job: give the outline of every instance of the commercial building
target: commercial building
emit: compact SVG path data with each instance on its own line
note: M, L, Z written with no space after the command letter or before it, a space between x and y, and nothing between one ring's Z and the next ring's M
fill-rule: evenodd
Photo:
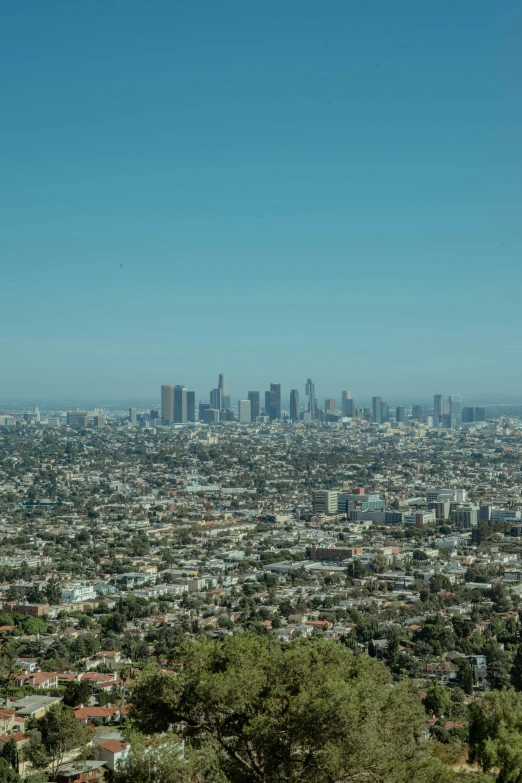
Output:
M449 399L450 414L451 420L451 426L459 426L462 422L462 400L461 395L451 395Z
M436 516L434 511L430 511L428 512L419 512L411 514L405 514L403 521L405 525L414 526L420 528L426 525L436 523Z
M220 422L220 414L221 414L220 410L211 407L207 407L203 412L203 422L207 424L214 424Z
M161 385L161 405L162 421L163 425L168 426L172 424L174 420L174 385Z
M218 382L218 388L221 394L221 409L230 409L230 397L228 393L228 389L225 374L220 372Z
M356 413L355 404L354 400L351 397L350 391L342 391L342 416L349 418L354 418Z
M325 399L325 413L330 414L335 414L336 412L336 400L332 398L327 398L329 399Z
M294 389L290 393L290 419L294 422L299 421L300 417L300 394L298 390Z
M240 423L251 423L251 403L249 399L245 400L238 400L238 418Z
M308 378L306 382L305 389L305 412L310 414L310 420L314 420L316 417L316 406L317 408L315 393L315 385L312 380L313 379Z
M176 385L174 388L174 417L173 419L174 423L181 424L187 423L187 389L181 385Z
M223 407L222 404L222 395L221 390L219 387L210 391L210 407L216 410L221 411Z
M363 549L359 547L348 548L340 547L330 547L326 548L322 547L312 547L310 551L310 557L312 560L335 561L342 561L351 558L355 556L359 556L363 554Z
M265 393L265 412L269 417L271 421L280 419L281 415L281 385L272 383L270 385L270 391Z
M257 419L260 413L260 391L248 391L248 400L250 401L251 409L251 421L253 422L257 421Z
M451 521L460 527L468 529L477 525L479 507L467 507L465 508L458 508L451 511L450 514Z
M372 399L372 410L371 414L372 422L378 424L382 424L382 398L379 396L373 396Z
M351 392L348 390L342 390L341 407L341 412L343 417L353 417L353 401L351 397ZM348 404L351 403L351 405Z
M8 602L3 604L3 612L11 612L28 616L37 617L41 617L47 615L50 609L49 604L33 604L27 603L21 604L14 602Z
M187 391L186 399L187 411L187 422L196 422L195 408L196 410L195 397L195 391Z
M338 514L338 491L330 490L317 490L313 492L313 509L315 513L330 514Z
M67 412L67 425L74 428L82 429L87 427L89 423L89 413L86 411L75 410L77 411Z
M427 411L426 406L420 405L412 405L412 419L419 421L425 421L427 417Z
M406 420L406 411L405 407L401 406L397 406L396 409L396 413L395 418L397 423L404 423Z
M136 408L132 407L130 408L129 409L129 419L131 426L135 427L137 424L137 413Z

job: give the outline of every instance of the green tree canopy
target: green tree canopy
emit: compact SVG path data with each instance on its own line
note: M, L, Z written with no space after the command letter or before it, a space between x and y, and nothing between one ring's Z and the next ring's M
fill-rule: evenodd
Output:
M92 687L89 682L81 680L83 681L72 681L67 684L63 698L63 703L70 707L78 706L81 704L88 704L92 693Z
M82 751L90 740L92 736L92 730L78 722L72 709L61 702L52 706L42 718L34 722L30 727L33 731L30 744L26 755L35 767L48 768L54 779L60 767L74 751Z
M188 747L196 748L204 740L218 746L223 768L232 780L284 783L304 781L314 782L384 780L388 783L412 782L448 779L421 740L425 717L420 700L403 684L392 685L390 674L384 665L366 656L355 656L344 646L322 641L298 640L284 646L266 638L247 633L220 641L205 639L179 647L179 660L184 665L178 674L165 674L149 668L143 672L133 691L131 717L136 728L147 735L167 731L182 721L187 727L184 736Z
M498 770L497 783L519 783L522 779L522 696L512 688L501 692L489 692L483 699L473 701L470 707L469 740L469 756L471 762L478 762L485 772L494 769Z
M15 771L7 760L3 758L0 758L0 783L21 783L21 779L18 773Z

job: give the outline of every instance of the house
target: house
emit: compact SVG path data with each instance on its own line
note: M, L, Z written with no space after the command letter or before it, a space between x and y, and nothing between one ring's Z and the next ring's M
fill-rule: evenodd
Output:
M117 763L122 759L126 758L130 750L130 744L127 742L122 742L118 740L112 739L104 742L98 745L99 751L99 756L100 760L104 761L109 770L114 771Z
M59 681L59 675L55 672L35 672L26 677L24 684L37 689L43 689L47 690L58 687Z
M114 669L118 667L118 664L123 662L121 654L119 651L115 651L101 650L94 656L94 660L97 664L102 663L110 669Z
M14 730L19 730L20 723L16 718L16 713L15 709L2 709L0 712L0 735L8 734Z
M37 658L18 657L15 662L15 665L20 667L24 671L34 672L38 666L38 662Z
M90 723L97 724L108 724L111 720L120 721L121 714L119 708L111 707L83 706L74 709L76 719L86 725Z
M453 665L448 661L441 661L443 662L426 664L426 672L429 676L436 677L442 685L450 682L455 683L458 679L458 667Z
M86 760L81 762L72 762L61 767L56 776L57 783L89 783L92 781L103 781L106 767L103 761Z
M62 701L59 697L54 697L31 695L23 698L17 701L13 702L11 706L15 708L17 717L30 718L38 719L42 717L46 714L50 707Z
M21 755L21 749L30 742L30 737L21 731L6 735L0 737L0 754L2 754L4 748L10 741L14 741L16 745L19 760L18 765L18 772L23 776L31 766L30 761L24 761Z

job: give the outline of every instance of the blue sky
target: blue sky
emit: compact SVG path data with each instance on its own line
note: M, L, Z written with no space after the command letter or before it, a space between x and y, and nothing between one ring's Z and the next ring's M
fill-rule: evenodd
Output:
M435 389L491 400L522 400L520 291L522 282L522 105L520 99L522 7L516 0L329 2L292 1L183 3L172 0L79 3L31 0L4 6L1 50L0 321L0 399L156 399L160 383L183 383L204 400L219 371L226 371L234 397L280 380L284 396L312 375L320 398L350 387L354 397L414 400L430 396Z

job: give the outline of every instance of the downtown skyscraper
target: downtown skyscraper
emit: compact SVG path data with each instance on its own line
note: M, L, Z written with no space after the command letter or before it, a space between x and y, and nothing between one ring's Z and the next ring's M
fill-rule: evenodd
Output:
M308 378L306 382L305 389L305 411L310 414L310 419L313 420L316 418L316 410L317 406L315 394L315 385L312 380L313 379Z
M290 417L291 421L295 422L299 421L300 417L300 394L297 389L293 389L290 393Z

